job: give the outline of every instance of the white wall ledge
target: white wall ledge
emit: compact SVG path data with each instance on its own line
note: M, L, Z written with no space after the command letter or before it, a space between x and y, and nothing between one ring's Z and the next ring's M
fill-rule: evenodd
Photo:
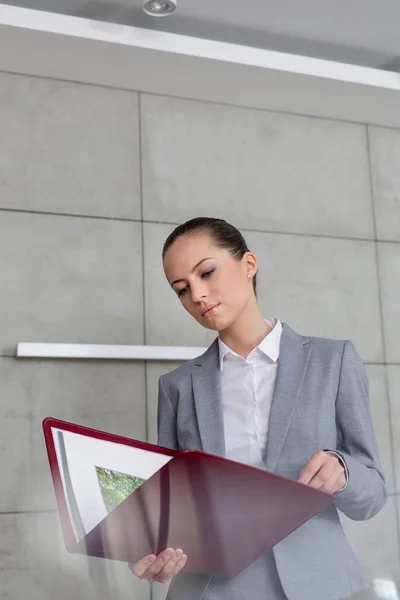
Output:
M186 361L205 353L206 347L151 346L141 345L86 344L35 342L21 342L17 344L16 357L19 358L75 359L120 360L171 361Z

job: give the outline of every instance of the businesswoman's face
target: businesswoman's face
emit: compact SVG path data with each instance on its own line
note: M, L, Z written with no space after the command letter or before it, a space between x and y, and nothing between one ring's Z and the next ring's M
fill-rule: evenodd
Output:
M205 233L193 233L179 237L169 248L164 257L164 270L169 283L177 295L184 308L203 326L211 330L221 331L231 326L241 314L252 306L256 301L251 278L257 272L257 261L255 255L248 251L239 262L227 250L216 246L210 236Z

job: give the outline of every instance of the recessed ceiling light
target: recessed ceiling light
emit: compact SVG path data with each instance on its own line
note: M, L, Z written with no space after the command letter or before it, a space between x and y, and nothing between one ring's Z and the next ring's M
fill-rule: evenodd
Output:
M151 16L155 16L159 17L166 16L172 13L176 10L177 0L144 0L143 9L145 13Z

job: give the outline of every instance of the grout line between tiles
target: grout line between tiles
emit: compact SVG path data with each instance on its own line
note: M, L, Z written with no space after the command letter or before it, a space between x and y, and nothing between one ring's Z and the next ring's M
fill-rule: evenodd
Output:
M146 346L147 337L146 316L146 288L145 265L145 234L143 217L144 213L143 182L143 167L142 152L143 148L142 139L142 95L138 93L138 136L139 168L140 203L141 219L141 242L142 276L142 296L143 318L143 342ZM149 437L149 427L148 396L148 386L147 361L144 361L144 388L145 410L145 431L146 441Z
M65 218L90 219L108 221L143 224L164 225L174 227L181 223L177 221L164 221L149 219L104 216L98 215L72 214L70 213L20 209L10 208L0 208L0 213L10 213L49 216ZM382 244L400 245L400 240L390 240L361 237L345 236L326 234L319 234L308 232L282 231L278 230L259 229L250 227L238 227L242 232L251 233L257 233L271 235L288 236L309 238L322 239L327 239L358 242L366 242L373 243L377 241ZM143 210L143 201L141 192L141 213Z
M58 513L57 509L49 509L45 510L27 510L5 511L1 511L0 509L0 516L3 515L3 516L10 515L21 515L42 514L53 514Z

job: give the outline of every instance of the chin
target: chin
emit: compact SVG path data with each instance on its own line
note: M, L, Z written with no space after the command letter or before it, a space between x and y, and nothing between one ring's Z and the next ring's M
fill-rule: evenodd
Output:
M219 331L220 329L220 328L217 321L211 322L209 321L204 323L202 320L201 322L199 322L204 328L215 331Z
M225 329L229 328L234 321L234 319L229 319L219 317L211 321L201 322L201 325L206 328L210 330L212 330L218 332L224 331Z

